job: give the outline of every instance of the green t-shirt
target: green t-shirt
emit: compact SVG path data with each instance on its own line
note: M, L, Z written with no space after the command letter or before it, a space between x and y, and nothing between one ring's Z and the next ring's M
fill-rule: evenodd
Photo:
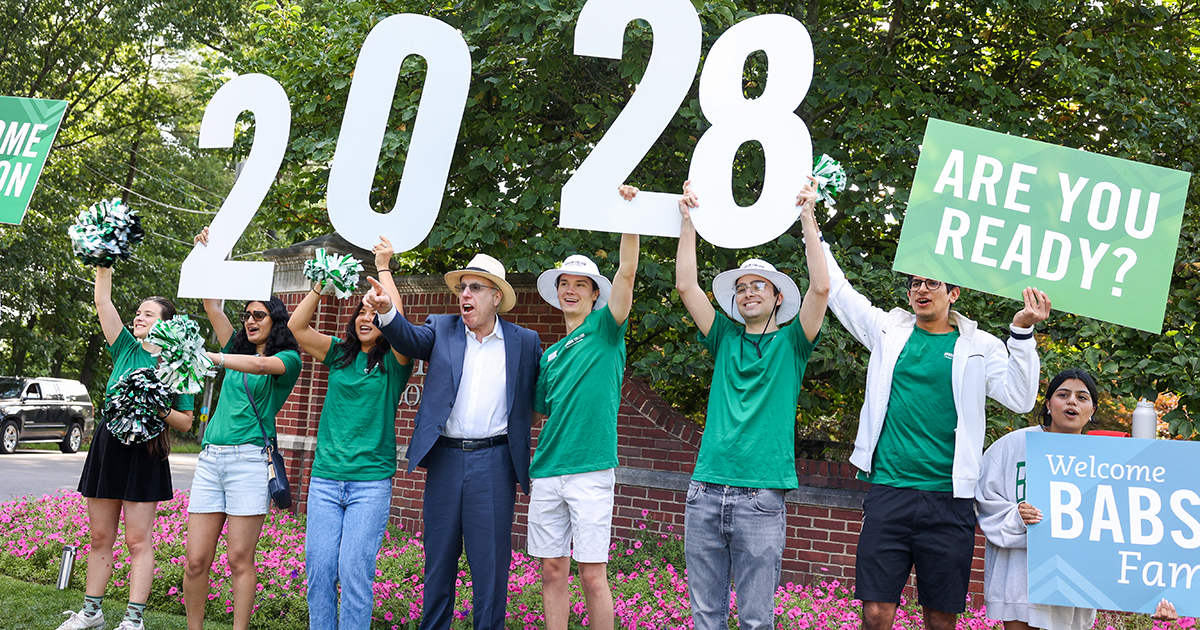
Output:
M952 474L957 416L952 387L952 366L955 344L960 335L957 330L942 334L931 334L916 326L896 362L884 425L874 453L871 474L859 473L859 478L872 483L901 488L953 492Z
M214 413L206 428L203 444L226 445L254 444L264 446L258 419L248 399L243 381L244 373L233 370L227 370L222 384L220 398ZM299 353L294 350L286 350L273 355L283 361L286 371L281 375L263 375L245 374L268 436L276 436L275 417L289 396L303 367ZM227 354L232 353L233 337L222 350Z
M693 480L742 487L786 489L797 488L794 441L797 403L807 362L819 338L810 343L798 321L775 332L743 337L743 328L718 313L707 336L697 336L714 357L714 368L704 432Z
M158 359L143 348L141 344L128 330L123 328L118 337L108 349L113 361L113 369L106 387L106 397L111 394L118 382L129 373L140 368L155 368L158 363ZM173 410L189 411L194 408L193 395L183 394L174 396Z
M535 397L535 411L548 416L539 434L537 446L529 471L530 477L539 478L609 469L617 466L617 421L625 363L625 335L629 320L618 327L607 305L589 314L580 326L552 346L542 355Z
M402 366L389 350L379 364L367 370L368 353L360 351L353 362L342 368L332 367L341 353L339 346L340 340L334 336L323 363L329 367L328 388L319 422L316 451L312 471L312 476L339 481L366 481L386 479L394 476L397 467L395 422L398 403L412 372L412 362Z

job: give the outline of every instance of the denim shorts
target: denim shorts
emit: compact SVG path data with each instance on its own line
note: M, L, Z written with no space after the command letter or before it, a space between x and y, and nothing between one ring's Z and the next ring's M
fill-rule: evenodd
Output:
M189 503L189 513L223 513L234 516L250 516L267 514L269 510L267 455L262 447L252 444L231 446L205 445L199 456L194 476Z

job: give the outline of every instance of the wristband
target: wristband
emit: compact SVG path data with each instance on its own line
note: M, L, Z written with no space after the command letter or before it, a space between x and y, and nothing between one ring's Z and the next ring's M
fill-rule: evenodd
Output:
M220 358L219 362L217 366L218 369L224 369L226 361L225 356L223 352L220 353Z

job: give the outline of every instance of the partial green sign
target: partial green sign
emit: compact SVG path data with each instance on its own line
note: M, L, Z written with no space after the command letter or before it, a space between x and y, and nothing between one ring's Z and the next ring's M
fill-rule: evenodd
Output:
M929 277L1019 300L1024 286L1035 286L1049 294L1054 308L1156 333L1161 331L1189 182L1189 173L1076 150L938 120L929 120L893 267L898 271Z
M25 213L67 107L67 102L63 101L12 97L0 97L0 222L19 224Z

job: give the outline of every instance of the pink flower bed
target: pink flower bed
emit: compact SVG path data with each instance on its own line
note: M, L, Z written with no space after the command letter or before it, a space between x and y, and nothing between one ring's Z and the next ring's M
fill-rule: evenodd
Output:
M642 527L640 540L614 542L609 572L618 627L643 630L692 629L685 569L672 563L682 564L682 539L668 527L662 534ZM85 501L75 492L61 493L0 504L0 574L38 583L55 583L63 544L79 546L79 557L70 586L82 590L85 574L88 532ZM267 519L258 547L259 588L252 628L307 629L304 574L304 518L274 511ZM423 549L420 535L389 526L377 563L373 630L405 630L415 628L421 613ZM777 589L776 608L777 628L854 630L860 627L860 604L837 580L816 585L787 584ZM185 562L187 493L178 490L171 501L160 503L154 531L157 560L150 606L161 611L183 614L182 579ZM509 627L530 630L544 628L539 561L515 550L511 564L508 607ZM211 619L228 623L232 618L231 574L222 545L212 568L208 613ZM471 580L464 561L457 582L458 597L453 628L471 628ZM1103 612L1094 627L1105 630L1127 630L1153 627L1146 617ZM128 554L118 538L110 598L127 598ZM572 591L571 628L586 628L589 623L579 582L573 577L569 585ZM983 609L969 608L957 625L962 630L998 629L1002 624L986 619ZM895 628L923 630L921 615L915 607L908 604L900 609ZM1176 623L1153 623L1156 630L1194 629L1193 618Z

